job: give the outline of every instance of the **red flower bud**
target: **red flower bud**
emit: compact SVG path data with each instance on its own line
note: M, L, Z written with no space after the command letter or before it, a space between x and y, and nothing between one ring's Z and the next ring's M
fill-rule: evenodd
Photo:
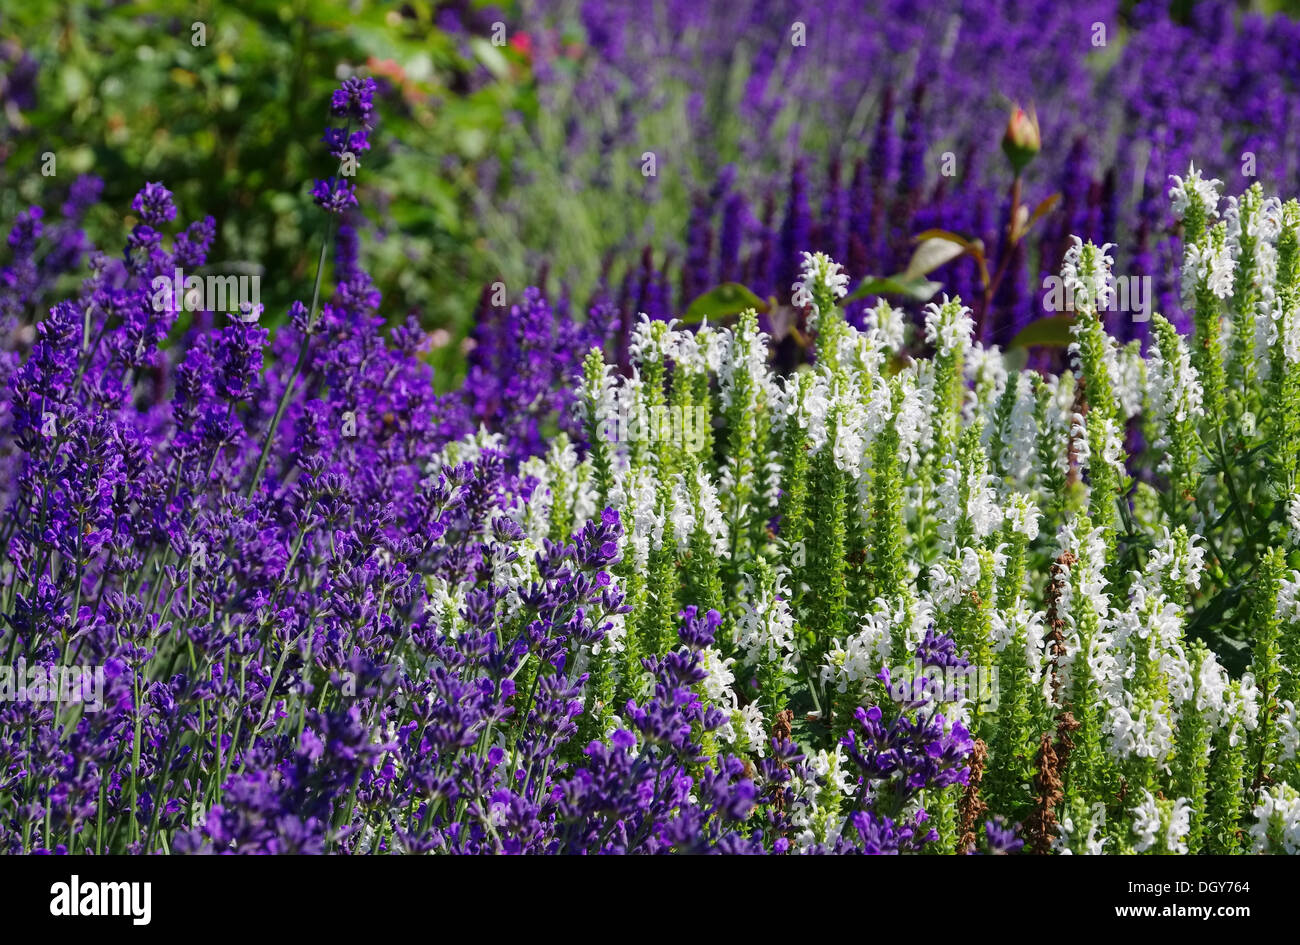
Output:
M1028 112L1017 105L1013 110L1007 125L1002 142L1003 151L1011 162L1014 169L1018 174L1034 158L1041 148L1040 131L1036 116L1032 108Z

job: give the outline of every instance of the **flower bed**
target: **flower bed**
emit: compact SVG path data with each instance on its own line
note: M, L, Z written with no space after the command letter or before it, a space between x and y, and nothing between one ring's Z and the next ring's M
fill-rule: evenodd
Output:
M778 374L755 312L698 328L646 317L631 329L620 369L608 320L575 320L527 293L459 394L435 397L415 321L383 332L379 298L356 256L344 142L371 125L373 85L351 78L333 98L332 150L342 169L313 189L325 222L314 292L271 337L251 303L175 325L186 301L157 287L206 264L212 221L180 223L166 187L146 185L122 256L93 253L81 290L63 297L53 280L80 265L75 219L95 188L78 183L56 223L30 208L14 224L0 299L6 337L0 439L0 609L8 673L0 673L0 848L10 852L1213 852L1295 852L1300 843L1297 744L1300 558L1300 207L1250 191L1221 205L1217 183L1190 171L1169 190L1187 249L1179 280L1195 331L1189 338L1155 315L1148 352L1109 337L1101 319L1113 288L1109 247L1075 240L1060 271L1074 302L1069 369L1057 375L1024 370L1022 355L973 343L971 311L955 296L929 304L919 333L883 301L854 326L843 314L848 278L829 256L804 253L793 289L812 363Z

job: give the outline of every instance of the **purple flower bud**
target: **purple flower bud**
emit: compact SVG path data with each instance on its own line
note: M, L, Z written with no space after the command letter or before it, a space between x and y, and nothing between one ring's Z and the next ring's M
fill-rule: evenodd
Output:
M151 227L160 227L174 219L177 213L172 193L160 183L150 182L136 194L132 202L132 209L140 215L143 222Z
M334 215L340 215L346 210L358 204L354 184L344 179L331 177L323 180L317 180L312 190L312 195L315 203L327 212Z

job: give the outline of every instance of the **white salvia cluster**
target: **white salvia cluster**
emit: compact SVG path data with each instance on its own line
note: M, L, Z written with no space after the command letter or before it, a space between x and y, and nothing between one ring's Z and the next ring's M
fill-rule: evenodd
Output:
M535 456L521 465L521 473L526 476L531 474L537 476L538 480L524 506L522 518L519 524L530 538L539 539L548 536L553 508L552 494L548 483L537 472L545 473L545 463Z
M617 390L618 386L612 365L604 362L600 375L590 379L585 372L579 378L579 395L576 407L580 419L586 423L591 423L600 434L608 439L612 422L618 413L619 397Z
M694 472L693 481L688 481L686 472L675 474L668 513L668 523L678 549L685 551L697 528L702 528L713 544L713 551L720 557L728 557L730 553L728 542L728 527L721 511L716 487L702 465Z
M1148 593L1158 593L1163 581L1184 588L1190 592L1199 588L1204 570L1205 550L1199 543L1200 537L1193 534L1182 545L1175 536L1170 533L1167 526L1162 525L1150 551L1146 567L1138 581Z
M1080 467L1088 468L1094 460L1091 444L1088 432L1090 424L1098 424L1102 438L1102 452L1099 459L1114 470L1121 482L1127 478L1128 472L1124 462L1125 454L1121 428L1112 417L1099 417L1091 412L1087 414L1073 413L1070 429L1070 436L1077 463Z
M1172 419L1180 422L1203 416L1203 393L1198 372L1191 363L1190 354L1185 343L1180 337L1176 360L1167 362L1159 349L1153 347L1148 357L1148 389L1152 397L1152 410L1155 420L1162 425Z
M971 419L977 411L988 412L1005 391L1008 375L1005 359L1000 349L995 345L987 348L981 343L975 343L970 350L965 363L965 376L970 386L966 406L967 420Z
M506 452L503 436L499 433L490 432L481 426L476 432L446 444L443 448L432 455L425 467L425 471L436 481L444 466L454 466L466 462L476 462L486 451Z
M768 509L773 510L777 508L783 488L782 481L783 469L779 450L773 446L768 452L766 461L762 467L763 485L762 495Z
M1300 362L1300 310L1292 306L1284 306L1276 290L1276 267L1274 261L1273 282L1268 291L1261 300L1261 305L1265 305L1268 313L1269 339L1270 346L1280 341L1282 353L1287 365L1294 365ZM1300 222L1292 218L1288 213L1283 213L1279 226L1279 236L1283 228L1291 228L1296 236L1300 236Z
M1271 199L1265 202L1260 212L1269 214L1270 219L1266 229L1271 235L1275 218L1277 230L1272 242L1263 244L1268 247L1258 265L1262 284L1259 302L1259 317L1257 323L1263 323L1268 336L1262 342L1269 348L1279 345L1287 365L1293 365L1300 361L1300 312L1293 306L1284 305L1282 295L1278 293L1277 270L1278 255L1276 240L1286 228L1300 236L1300 226L1284 207L1280 208ZM1256 365L1272 367L1271 358L1261 354L1257 349ZM1262 370L1261 376L1267 376Z
M767 366L769 336L753 324L746 324L737 331L722 330L715 334L721 340L717 347L719 352L716 372L718 376L720 402L724 409L732 406L735 396L737 377L743 375L751 380L753 387L750 393L752 400L746 404L747 408L757 409L764 403L771 384L771 374Z
M627 634L626 614L610 614L605 621L605 634L601 641L592 645L592 654L599 655L607 649L614 653L621 653L625 650ZM617 587L620 583L617 579L613 579L613 586Z
M1282 322L1286 321L1284 311L1277 294L1277 271L1278 251L1274 243L1263 242L1256 247L1256 274L1255 281L1259 283L1259 297L1254 301L1255 331L1254 360L1259 374L1264 380L1272 377L1272 360L1269 353L1280 337Z
M1135 341L1120 347L1113 348L1114 356L1109 365L1114 393L1120 405L1122 418L1126 420L1134 418L1141 412L1146 388L1146 360L1142 355L1140 342Z
M830 371L822 370L797 373L779 380L775 400L774 428L780 431L793 422L798 428L807 432L814 451L825 445L827 438L827 419L831 406Z
M922 388L914 371L907 370L897 375L902 395L900 404L894 415L894 425L899 437L899 452L908 462L915 463L919 457L919 451L927 446L927 438L931 434L929 402L930 392Z
M520 524L528 535L540 541L549 531L549 518L557 503L571 513L571 521L579 523L589 520L596 514L596 493L590 481L590 468L580 461L575 448L568 435L560 432L552 443L545 458L531 457L520 464L521 475L536 477L537 483Z
M464 594L459 585L452 584L445 579L434 575L430 575L425 578L426 598L423 611L432 616L439 630L453 639L458 638L465 627L465 621L462 615L464 604Z
M1288 855L1300 854L1300 794L1288 784L1283 783L1261 790L1257 804L1253 811L1255 822L1250 829L1254 851L1258 853L1276 853L1283 852Z
M892 615L885 601L877 600L875 611L866 615L859 631L844 641L834 641L820 670L822 682L833 684L839 693L847 692L849 687L874 678L888 659L892 648L891 625Z
M903 348L906 338L906 323L905 314L902 310L894 308L882 299L876 307L867 310L865 314L866 333L875 336L880 346L893 350L899 350Z
M802 388L813 380L811 372L804 372L776 378L772 393L771 412L772 430L777 433L785 433L792 423L803 429L808 429L807 417L802 404L805 394Z
M656 483L649 468L641 468L634 471L625 469L613 484L609 498L611 505L620 511L624 527L620 550L624 555L628 555L637 568L643 570L648 564L651 550L662 548L665 520L657 511L658 500Z
M963 520L968 522L976 540L982 540L994 532L1004 519L1004 513L997 503L994 479L991 475L970 470L951 458L937 489L938 515L938 532L946 542L951 542L958 526ZM963 482L967 493L963 501Z
M1191 828L1191 817L1192 813L1190 801L1186 798L1175 798L1170 814L1165 836L1165 847L1171 852L1182 855L1188 852L1186 840Z
M1279 711L1276 721L1278 725L1277 736L1279 747L1278 760L1282 762L1295 761L1300 755L1300 721L1297 717L1297 708L1292 700L1283 700L1279 707Z
M1300 571L1292 571L1289 576L1281 581L1279 589L1276 615L1284 624L1295 624L1300 623Z
M793 842L798 849L805 850L820 842L834 842L843 827L843 817L833 819L832 814L854 790L853 766L844 755L842 746L837 744L832 752L822 749L810 754L805 762L806 772L800 771L789 782L794 796L790 811L790 820L796 831Z
M1190 205L1195 202L1204 208L1207 217L1218 217L1219 192L1223 182L1217 179L1205 180L1193 164L1189 166L1189 170L1186 179L1175 175L1171 177L1175 184L1168 192L1175 217L1180 220L1184 218Z
M865 330L859 330L848 324L843 324L841 331L837 333L838 343L836 354L838 361L845 373L859 381L864 389L870 389L880 373L888 355L886 348L881 339L879 332L869 327Z
M1004 446L1007 470L1019 486L1027 486L1036 467L1039 430L1036 415L1036 401L1030 372L1022 372L1016 388L1015 401L1012 407Z
M697 513L700 526L712 540L715 553L721 557L729 557L728 528L721 511L716 485L704 470L700 469L698 474L699 504Z
M815 374L815 382L807 391L805 402L808 436L812 452L817 453L831 443L831 424L832 414L838 411L841 403L836 386L829 370L824 367Z
M1112 273L1113 259L1107 252L1114 244L1106 243L1099 247L1092 244L1084 244L1078 236L1071 236L1072 244L1066 251L1061 268L1062 283L1075 308L1080 311L1097 312L1107 308L1114 294L1114 282Z
M1159 347L1153 344L1150 349L1147 362L1147 389L1149 396L1149 407L1157 434L1153 446L1157 454L1165 454L1157 470L1167 473L1170 469L1168 448L1171 444L1169 429L1171 422L1181 423L1203 417L1203 391L1198 372L1192 364L1186 343L1179 337L1176 354L1172 360L1167 360Z
M738 622L736 644L744 654L747 665L761 662L778 662L784 671L792 673L796 670L798 661L794 619L787 601L778 595L764 594L747 606Z
M1091 451L1085 416L1079 412L1070 414L1069 437L1069 443L1073 450L1075 461L1082 467L1087 467L1091 456ZM1065 471L1069 472L1068 458Z
M904 646L908 652L913 652L919 645L934 622L934 606L932 601L923 596L912 603L910 612L905 601L894 602L892 619L890 624L891 628L901 629L904 635ZM872 605L876 612L881 612L886 606L884 600L878 599Z
M725 350L732 332L713 328L706 323L702 323L695 331L681 330L670 332L668 342L673 346L666 352L677 367L689 374L697 375L716 374L720 372Z
M1022 493L1015 493L1009 498L1005 511L1005 519L1013 532L1024 536L1026 540L1031 542L1036 539L1039 533L1039 521L1042 516L1037 505L1029 495Z
M936 348L940 355L955 353L963 354L970 349L973 326L970 309L957 300L950 300L945 293L942 303L931 302L924 309L925 340Z
M1238 196L1229 196L1223 218L1226 225L1227 237L1233 248L1234 258L1240 258L1243 235L1250 240L1270 243L1275 242L1281 233L1283 224L1283 204L1276 196L1262 199L1257 206L1248 206L1248 201ZM1243 216L1247 222L1243 229L1242 222Z
M1182 611L1159 592L1148 590L1148 583L1136 583L1130 607L1114 613L1108 623L1112 650L1120 669L1114 688L1104 693L1109 706L1106 716L1110 751L1121 760L1133 757L1155 760L1163 766L1173 752L1175 708L1191 699L1197 689L1183 644ZM1139 666L1152 667L1160 682L1153 691L1122 689L1122 681L1139 677Z
M867 376L834 374L825 366L818 370L786 379L774 392L774 402L778 404L782 425L792 421L807 434L810 450L816 454L829 445L837 468L858 478L869 466L869 449L889 418L890 398L889 390L882 380ZM900 435L905 449L913 449L920 436L920 424L925 418L924 407L905 397L900 412ZM870 394L864 394L862 383L873 383Z
M1224 724L1229 730L1228 743L1234 747L1240 745L1246 737L1246 733L1257 729L1259 712L1259 693L1252 673L1246 672L1239 681L1230 684L1225 694L1224 705Z
M767 744L767 724L761 708L755 703L751 702L733 712L731 718L731 726L736 735L736 744L739 749L751 751L761 758L765 756Z
M1019 634L1024 633L1024 655L1030 671L1031 681L1035 685L1040 682L1048 657L1045 645L1045 635L1044 614L1022 607L1005 611L1000 609L992 611L991 618L992 638L995 652L1001 652L1014 643Z
M1148 583L1139 582L1134 585L1130 606L1124 610L1114 610L1109 621L1116 645L1133 648L1148 646L1153 657L1163 661L1171 654L1181 659L1183 634L1181 608L1171 602L1158 590L1148 590ZM1162 673L1169 679L1179 673L1187 674L1187 678L1178 680L1176 685L1186 698L1190 698L1192 689L1188 664L1184 660L1181 665L1161 664Z
M792 301L796 308L811 307L810 316L806 322L810 331L816 331L819 312L816 301L819 294L828 294L834 299L843 298L847 293L849 278L840 265L824 253L810 253L804 252L800 278L792 286Z
M1284 357L1289 365L1300 363L1300 310L1286 312L1279 316L1281 320L1278 329L1281 336L1282 349Z
M836 745L833 751L820 750L810 758L809 765L816 778L836 793L844 797L850 796L854 790L853 773L840 745Z
M700 684L702 694L706 701L726 714L728 720L715 731L721 740L740 749L753 751L761 757L765 750L766 726L761 708L751 703L743 707L738 704L733 667L735 658L726 658L714 647L708 647L701 651L701 669L707 674Z
M1100 427L1103 440L1102 455L1101 459L1115 471L1121 482L1127 477L1127 469L1124 461L1125 455L1121 428L1114 418L1106 417L1101 420Z
M1043 486L1046 463L1066 473L1108 465L1125 483L1129 478L1123 442L1128 422L1146 410L1159 437L1204 418L1203 389L1187 342L1163 343L1144 359L1135 344L1120 348L1091 321L1075 327L1074 370L1040 379L995 348L973 343L970 310L946 297L925 307L924 335L939 356L893 364L888 354L904 344L904 316L883 301L868 314L865 329L822 320L823 338L833 342L811 367L777 379L768 362L770 340L748 314L740 327L687 330L642 316L631 337L632 356L644 372L622 380L606 364L582 381L583 419L600 426L645 406L650 365L672 362L693 384L670 389L688 399L706 391L726 412L727 432L757 446L733 465L661 451L613 450L608 502L622 514L621 554L634 574L645 574L665 541L681 553L706 546L721 559L731 554L731 528L760 534L758 548L737 544L738 567L783 545L730 496L778 509L784 450L816 452L818 477L831 459L852 491L845 549L866 566L845 584L851 609L839 638L818 640L819 666L800 662L800 609L819 591L809 570L797 572L806 594L796 606L779 587L797 565L780 561L757 594L750 579L736 601L737 575L729 568L708 575L723 580L732 651L704 650L700 695L729 716L719 735L740 752L763 755L772 707L738 696L755 667L820 681L828 692L881 699L880 672L914 649L930 626L953 630L976 591L992 580L998 592L961 631L979 632L979 660L991 650L1017 670L1021 648L1030 678L1054 709L1087 696L1089 715L1085 734L1108 753L1110 770L1158 773L1167 793L1180 719L1204 723L1235 747L1264 724L1264 698L1249 672L1235 682L1216 657L1186 643L1185 604L1204 600L1206 540L1157 523L1166 511L1147 482L1134 487L1131 516L1146 537L1119 539L1126 551L1150 544L1144 567L1132 575L1117 575L1106 532L1075 511L1087 499L1076 475L1059 497ZM537 482L530 498L510 509L524 529L525 541L491 547L484 565L508 591L503 607L509 614L536 573L536 552L559 516L577 523L597 514L593 468L561 433L544 456L523 461L518 473ZM1131 793L1133 842L1076 798L1060 812L1059 853L1100 853L1105 847L1186 853L1192 805L1146 792ZM1231 295L1245 237L1256 240L1255 279L1274 281L1281 205L1231 202L1227 209L1227 243L1220 232L1188 250L1190 289ZM873 581L873 498L884 471L873 467L882 433L892 425L900 439L905 566L916 585L863 604L862 595ZM792 816L801 845L833 839L843 822L839 801L854 791L853 767L838 749L815 753L794 778ZM1061 270L1067 285L1087 307L1107 306L1113 295L1110 248L1074 241ZM1075 412L1081 339L1097 346L1117 403ZM1259 795L1255 842L1276 845L1295 828L1296 801L1279 789ZM806 254L798 289L810 303L846 295L848 277L825 254ZM463 587L430 577L426 609L450 633L463 630ZM1049 660L1042 566L1055 558L1061 563L1048 597L1063 632L1059 696L1047 682ZM1300 755L1300 721L1292 701L1267 720L1279 764L1294 765ZM1217 216L1217 185L1193 171L1177 185L1181 214L1195 205ZM1299 570L1281 581L1276 615L1288 625L1300 625ZM445 448L436 463L474 458L501 441L482 433ZM936 393L961 370L968 392L959 423ZM1066 519L1055 538L1040 535L1040 504ZM1009 558L1029 545L1021 587L1008 587ZM816 535L823 504L814 489L802 513ZM1293 546L1300 544L1299 492L1287 500ZM603 646L621 650L626 630L620 615ZM984 427L986 454L973 450L973 427ZM966 432L955 448L950 423ZM1035 694L1036 725L1046 715ZM634 583L638 594L660 589Z
M1112 391L1119 401L1126 417L1136 415L1141 405L1141 366L1132 364L1134 347L1126 347L1122 352L1114 338L1108 334L1103 333L1100 338L1102 349L1101 355ZM1070 326L1071 340L1068 351L1073 369L1078 376L1083 376L1080 337L1090 332L1090 326L1082 320L1077 320Z
M666 321L651 320L647 314L641 312L639 321L634 325L629 342L629 352L632 358L642 364L665 361L672 358L677 354L680 343L677 328L678 323L676 319L670 319Z
M1076 585L1088 605L1100 620L1105 620L1110 611L1110 599L1105 589L1108 582L1103 575L1106 561L1106 550L1102 530L1093 526L1080 534L1079 520L1073 518L1062 525L1058 537L1058 555L1068 551L1076 555L1076 563L1064 568L1065 585L1062 589L1061 609L1071 611L1075 609L1066 598L1072 596Z
M819 671L823 683L833 684L838 692L843 693L875 678L886 667L895 647L897 634L902 633L904 647L910 652L916 648L933 622L933 603L926 598L911 602L910 610L907 601L888 601L877 597L871 604L871 609L863 616L859 630L844 640L834 640Z
M1260 246L1269 245L1273 250L1271 271L1263 270L1262 275L1276 277L1276 242L1282 233L1285 223L1284 205L1278 196L1270 196L1263 200L1247 230L1248 235L1260 241Z
M1101 805L1096 805L1091 812L1084 813L1068 810L1061 819L1057 836L1052 839L1052 852L1060 855L1104 855L1108 839L1099 835L1105 825L1105 811Z
M709 702L717 707L727 711L735 708L737 698L734 689L735 676L731 669L735 662L734 658L724 658L715 647L707 647L700 652L702 670L708 674L700 684L702 693Z
M980 556L976 549L968 546L957 550L950 558L931 565L929 572L929 596L937 610L946 613L964 600L977 588L982 572Z
M835 442L831 444L833 460L837 468L858 478L862 472L864 457L872 440L881 427L884 419L883 415L870 413L862 399L856 392L856 385L849 382L847 392L842 392L838 384L836 393L838 405L835 428Z
M1198 674L1194 704L1197 711L1201 712L1214 727L1220 728L1227 724L1229 719L1230 678L1226 669L1219 661L1215 654L1211 653L1203 660Z
M746 321L734 332L723 330L717 333L723 339L718 370L719 398L724 411L732 411L748 443L758 441L760 420L771 404L776 402L780 394L766 365L768 336L758 329L756 321ZM720 475L721 489L724 495L745 497L744 501L731 500L731 511L737 521L744 521L752 511L749 498L756 490L763 498L763 507L772 509L779 494L780 472L779 453L774 452L751 465L728 453L724 459ZM761 478L761 488L755 488Z
M1235 265L1230 248L1226 245L1216 247L1208 241L1205 245L1194 245L1186 248L1183 264L1181 284L1182 299L1185 307L1193 307L1198 286L1205 285L1214 296L1220 299L1228 298L1233 292L1235 273Z
M624 417L630 418L639 416L642 409L644 390L644 382L641 377L638 363L632 365L630 376L623 376L617 379L613 392L613 409L611 418L607 420L603 432L607 441L615 444L619 453L625 455L627 449L626 445L617 443L620 436L627 437L629 432L618 429L619 418Z
M1067 371L1058 377L1054 375L1047 380L1049 396L1044 424L1050 442L1054 448L1054 471L1068 477L1071 471L1073 460L1079 456L1078 451L1082 450L1080 462L1086 462L1087 451L1086 436L1081 417L1074 412L1075 383L1073 374ZM1079 442L1079 436L1083 436L1083 443ZM1075 419L1080 420L1076 429Z
M888 384L880 379L876 379L867 397L864 409L866 415L862 428L865 438L864 447L863 468L867 470L870 466L870 446L893 417L893 407L892 392Z
M1240 197L1230 197L1224 217L1227 231L1227 245L1235 262L1241 263L1249 254L1253 270L1248 274L1259 293L1253 304L1255 365L1260 376L1266 378L1271 375L1271 359L1267 356L1279 333L1279 325L1275 322L1282 317L1275 287L1278 257L1276 241L1284 226L1282 202L1276 198L1261 198L1255 188Z
M1166 762L1173 750L1173 729L1169 709L1161 700L1155 700L1145 705L1137 705L1132 692L1120 693L1122 704L1110 708L1105 716L1109 738L1107 746L1115 757L1122 760L1134 757Z
M1187 798L1178 798L1172 802L1159 803L1150 791L1146 791L1143 798L1131 812L1134 818L1133 831L1137 839L1133 848L1140 853L1156 848L1165 853L1183 855L1188 852L1186 838L1191 826L1191 805Z
M1111 606L1104 574L1106 549L1100 529L1093 528L1079 534L1077 518L1063 524L1058 535L1059 554L1072 551L1077 558L1073 564L1062 566L1060 593L1057 603L1057 613L1064 623L1065 645L1060 664L1063 692L1069 692L1076 682L1090 677L1102 693L1113 694L1122 688L1121 669L1114 652L1107 624ZM1095 615L1098 623L1087 641L1083 637L1078 617L1088 611Z

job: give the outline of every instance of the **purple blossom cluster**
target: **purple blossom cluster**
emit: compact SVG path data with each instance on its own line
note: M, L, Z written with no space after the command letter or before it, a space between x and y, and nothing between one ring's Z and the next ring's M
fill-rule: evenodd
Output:
M527 288L515 304L505 305L504 293L494 305L498 290L490 285L484 290L476 316L468 359L468 371L463 390L468 423L502 433L509 453L522 457L539 454L550 435L560 429L577 437L579 433L574 413L573 378L580 372L582 359L592 347L605 348L619 328L613 306L602 299L593 304L584 320L574 319L566 298L553 306L539 289Z

